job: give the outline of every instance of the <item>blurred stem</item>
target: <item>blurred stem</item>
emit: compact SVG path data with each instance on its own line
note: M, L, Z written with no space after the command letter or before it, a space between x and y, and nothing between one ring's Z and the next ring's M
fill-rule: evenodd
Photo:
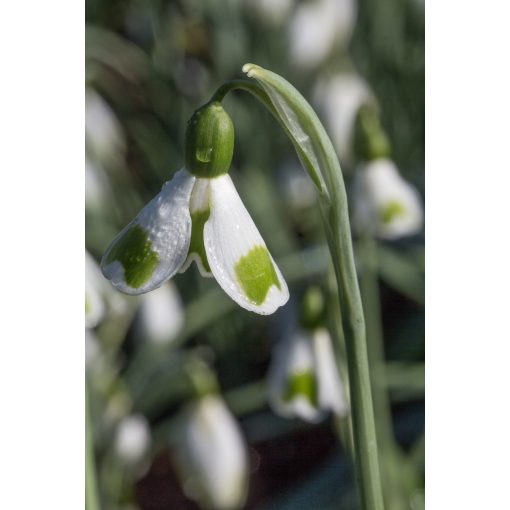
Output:
M399 459L402 455L394 437L392 423L390 402L385 383L385 360L378 275L377 250L376 242L369 234L365 234L359 246L362 265L361 280L361 291L367 324L367 342L369 366L372 373L378 377L372 377L372 387L376 428L385 491L384 492L387 506L393 510L402 510L407 508L404 490L400 481Z
M100 505L99 501L97 480L95 458L94 450L93 427L90 406L90 398L89 394L88 383L86 382L86 434L86 478L85 482L86 498L86 510L100 510Z
M316 128L319 123L319 133L306 138L313 138L322 152L327 194L323 193L322 185L312 164L305 166L309 176L322 194L319 203L328 243L335 271L338 289L348 363L350 395L356 463L356 473L360 488L363 510L382 510L384 506L379 469L378 456L365 332L364 315L354 259L346 192L339 163L330 141L309 105L286 81L286 90L299 105L300 113L307 117L308 122L306 130ZM236 80L222 85L213 96L213 100L222 100L226 93L234 89L243 89L255 96L273 115L290 138L302 162L304 153L299 139L275 109L270 98L263 88L256 83L243 80Z
M336 346L335 353L336 361L341 381L343 382L347 392L349 392L349 382L342 375L348 371L345 363L346 357L346 350L342 324L341 309L334 271L331 265L328 274L328 281L329 299L332 304L328 307L329 317L329 323L333 340ZM355 462L355 455L353 433L351 420L335 416L334 421L334 429L339 438L342 445L348 453L353 462Z

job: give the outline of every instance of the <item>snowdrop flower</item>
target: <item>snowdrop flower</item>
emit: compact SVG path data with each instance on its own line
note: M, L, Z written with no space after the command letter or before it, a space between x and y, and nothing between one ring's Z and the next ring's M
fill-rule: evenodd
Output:
M137 323L136 327L137 335L147 341L157 344L166 344L172 341L180 331L184 321L184 314L181 300L176 287L171 281L152 292L147 294L143 295L138 312Z
M401 177L394 162L388 159L377 159L363 164L356 170L354 185L354 209L353 222L358 231L369 230L379 238L390 240L417 233L421 230L423 222L423 210L419 192Z
M325 419L329 410L339 416L345 416L348 411L348 405L345 397L344 390L336 365L330 336L327 330L323 328L318 328L312 331L299 330L276 346L269 371L269 402L274 412L286 418L297 417L306 421L315 423Z
M239 426L221 398L214 394L208 394L190 404L181 417L181 428L175 446L175 456L183 487L189 497L198 501L202 507L220 510L237 509L243 507L246 497L249 470L246 445Z
M365 104L373 104L375 100L367 83L358 75L354 73L340 73L325 79L320 80L317 84L313 93L314 103L323 116L325 122L332 137L333 143L342 163L350 162L354 137L354 132L357 114L361 106Z
M145 417L139 414L135 414L126 417L121 420L117 428L114 443L115 452L119 459L127 464L132 465L136 464L142 460L149 449L150 443L150 431L149 426Z
M225 292L243 308L261 314L270 314L287 302L289 295L287 286L252 219L243 204L228 173L233 153L233 126L229 116L218 102L207 104L196 112L189 122L186 137L186 167L175 174L172 180L164 184L160 193L146 205L134 220L124 228L107 249L101 263L103 273L119 291L129 294L141 294L157 288L178 272L184 271L194 260L203 276L214 276Z
M336 42L345 47L350 39L354 28L357 12L357 5L356 0L315 0L300 3L289 23L289 39L291 58L298 66L309 68L317 66L328 56Z
M105 100L92 88L87 88L85 102L85 126L87 150L90 153L103 164L107 165L119 163L123 159L125 150L125 141L123 131L119 122L111 108Z

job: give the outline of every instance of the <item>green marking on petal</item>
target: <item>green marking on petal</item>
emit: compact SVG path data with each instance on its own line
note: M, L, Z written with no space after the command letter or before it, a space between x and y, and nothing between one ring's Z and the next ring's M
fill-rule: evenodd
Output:
M379 216L382 223L387 224L391 222L395 217L405 215L405 209L402 204L396 201L390 201L381 208L379 212Z
M118 260L122 265L124 269L124 280L131 288L138 288L149 280L159 262L159 256L152 248L152 244L149 239L146 231L138 225L134 225L122 236L112 248L106 260L106 265Z
M301 396L308 400L311 405L315 407L317 406L317 382L312 372L308 371L304 372L300 372L292 374L287 381L287 385L283 395L283 400L287 402L296 397Z
M246 296L253 302L258 305L263 303L271 286L274 285L281 290L281 285L268 252L266 248L262 246L254 246L246 256L241 257L239 261L234 267L237 278Z
M207 272L211 272L211 270L206 256L203 235L205 222L208 220L210 213L210 209L202 211L196 211L191 213L192 225L192 229L190 245L188 253L195 253L200 257L203 267Z

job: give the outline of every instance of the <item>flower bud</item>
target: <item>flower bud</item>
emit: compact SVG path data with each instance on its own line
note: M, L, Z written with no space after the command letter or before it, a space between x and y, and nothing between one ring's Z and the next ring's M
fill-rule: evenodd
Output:
M360 159L367 161L371 161L382 158L387 158L391 152L390 142L380 123L379 117L377 112L372 106L362 105L359 110L357 116L355 130L354 141L355 151Z
M324 317L325 307L324 298L320 288L311 285L307 290L303 297L301 304L300 322L302 328L312 330L319 327Z
M230 117L219 102L212 102L205 105L195 112L188 123L186 134L185 149L186 169L195 176L205 178L213 178L227 173L230 167L233 153L234 141L234 128Z

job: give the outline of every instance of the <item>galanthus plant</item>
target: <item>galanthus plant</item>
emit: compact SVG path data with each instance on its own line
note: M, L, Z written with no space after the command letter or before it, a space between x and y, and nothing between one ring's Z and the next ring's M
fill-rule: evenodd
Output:
M238 195L228 174L233 152L233 125L220 102L234 88L247 91L263 104L276 119L291 141L302 164L315 186L336 278L348 364L350 400L355 461L360 488L362 507L366 510L382 510L383 506L367 353L364 318L353 253L346 192L340 165L331 141L311 106L295 88L279 75L252 64L246 64L243 69L252 80L234 80L221 86L206 105L196 111L189 122L186 136L185 165L161 191L114 240L103 256L102 271L115 287L128 294L139 294L153 290L195 261L204 276L214 276L225 292L243 308L261 314L270 314L288 301L289 293L284 279Z

